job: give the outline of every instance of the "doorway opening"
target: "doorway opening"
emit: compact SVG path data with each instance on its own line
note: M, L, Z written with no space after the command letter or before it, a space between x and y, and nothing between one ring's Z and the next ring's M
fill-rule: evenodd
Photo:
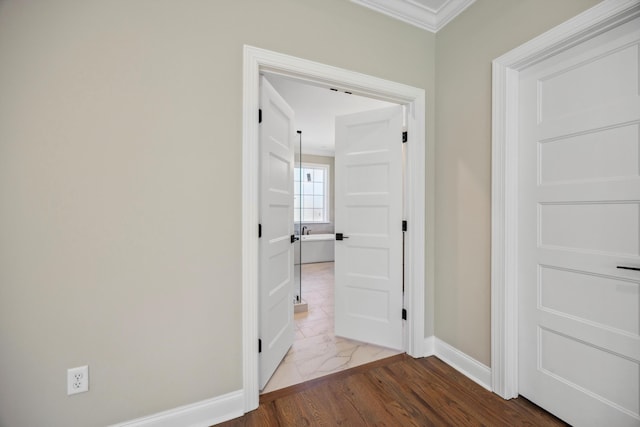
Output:
M320 87L285 76L263 72L264 77L293 111L298 132L295 142L294 169L294 282L294 315L295 335L292 346L271 377L262 392L269 392L363 364L401 353L404 349L396 350L366 342L335 336L334 290L335 276L334 264L335 228L335 213L337 209L335 201L336 178L335 145L335 117L396 106L399 104L359 96L332 88ZM406 130L406 117L403 117L403 130ZM397 140L398 146L402 145L399 132ZM396 188L393 192L402 193L402 188Z
M417 358L426 355L425 328L430 331L433 324L433 271L424 267L433 265L433 248L431 240L426 241L425 230L433 230L433 217L426 215L425 198L433 199L433 170L426 168L427 160L426 153L433 153L433 146L426 146L425 131L425 91L421 89L358 73L245 45L244 53L243 105L243 157L242 174L243 178L242 259L243 284L242 291L243 394L245 399L245 412L257 408L259 401L258 372L258 262L259 138L258 115L260 97L259 82L260 74L266 72L288 76L326 88L331 87L376 99L407 105L408 117L407 124L408 138L406 162L407 177L406 181L407 199L405 215L409 230L405 237L405 296L407 311L407 320L405 326L406 353ZM425 291L429 298L425 301Z

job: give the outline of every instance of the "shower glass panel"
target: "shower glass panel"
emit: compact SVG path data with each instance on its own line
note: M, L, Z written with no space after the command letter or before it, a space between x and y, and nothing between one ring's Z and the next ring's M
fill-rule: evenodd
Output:
M294 304L298 304L302 302L301 282L301 270L302 266L301 259L301 255L302 248L300 236L302 208L301 195L302 178L301 157L301 133L298 133L299 141L295 146L294 192L294 232L296 239L294 243Z

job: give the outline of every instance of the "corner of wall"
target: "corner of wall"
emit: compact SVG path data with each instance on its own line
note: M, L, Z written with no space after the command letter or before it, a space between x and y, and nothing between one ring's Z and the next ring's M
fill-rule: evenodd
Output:
M461 351L441 340L435 336L430 336L425 338L424 349L425 347L425 353L424 357L435 356L443 361L470 379L486 389L492 392L492 380L491 369L487 366L471 357Z

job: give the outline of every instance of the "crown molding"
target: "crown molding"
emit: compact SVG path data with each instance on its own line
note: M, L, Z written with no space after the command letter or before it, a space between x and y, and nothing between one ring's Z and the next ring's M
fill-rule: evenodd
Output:
M476 1L474 0L447 0L441 7L436 10L421 4L413 0L351 0L352 2L399 20L431 32L435 33L441 29L448 23L468 7Z

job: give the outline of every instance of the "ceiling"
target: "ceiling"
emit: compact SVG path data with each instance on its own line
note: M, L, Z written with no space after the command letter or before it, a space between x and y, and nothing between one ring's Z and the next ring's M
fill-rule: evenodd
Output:
M387 107L395 104L346 93L342 90L337 91L274 74L267 74L266 77L295 112L297 130L302 130L303 153L330 156L334 156L335 116ZM476 1L474 0L350 0L355 3L431 32L436 32Z
M434 33L441 29L448 23L468 7L476 1L474 0L350 0L355 3L394 18Z
M396 104L356 95L349 94L342 91L335 91L325 87L314 86L309 83L305 83L281 76L267 73L266 77L276 90L285 100L294 111L295 117L296 130L302 130L302 153L307 154L312 154L328 156L334 156L335 150L335 116L348 114L392 106Z

